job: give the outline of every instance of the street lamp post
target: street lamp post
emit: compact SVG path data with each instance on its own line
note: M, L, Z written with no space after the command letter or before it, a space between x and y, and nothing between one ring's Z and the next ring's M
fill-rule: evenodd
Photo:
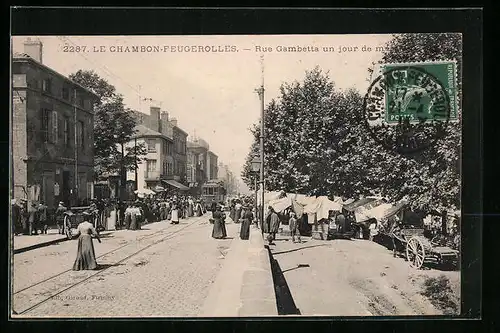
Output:
M137 137L135 137L134 140L134 164L135 182L135 187L134 185L136 192L138 189L138 171L137 154Z
M261 222L262 227L261 229L263 237L264 235L264 196L265 190L264 175L264 133L265 129L264 116L265 103L264 96L265 89L264 88L264 84L263 81L259 90L258 90L261 103L261 113L260 136L260 182L262 191L261 196Z
M259 88L255 90L259 95L261 107L260 138L260 182L262 191L261 196L261 208L260 212L261 218L261 226L262 236L264 236L264 195L265 191L264 172L264 144L265 122L264 116L265 114L265 105L264 70L264 55L261 55L261 72L262 70L261 84Z
M255 192L255 211L257 215L258 204L257 206L258 196L257 179L259 172L261 168L261 162L257 156L255 156L251 162L252 172L254 176ZM261 221L261 229L263 224Z

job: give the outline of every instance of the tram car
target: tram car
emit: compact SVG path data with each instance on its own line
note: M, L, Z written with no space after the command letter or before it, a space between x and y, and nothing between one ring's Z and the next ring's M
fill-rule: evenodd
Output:
M201 196L205 204L209 206L214 200L218 203L224 203L226 198L226 191L223 182L217 181L212 181L204 184L203 183Z

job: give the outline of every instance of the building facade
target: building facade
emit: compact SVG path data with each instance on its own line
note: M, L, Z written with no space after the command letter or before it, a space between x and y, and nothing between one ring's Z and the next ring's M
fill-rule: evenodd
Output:
M187 186L187 133L177 126L177 120L174 118L170 120L168 112L162 110L158 107L150 107L150 113L149 115L136 111L132 112L138 124L137 129L137 133L133 140L128 143L128 145L136 144L135 139L146 144L148 154L144 163L140 163L138 173L138 188L153 188L158 185L170 187L177 189L186 190ZM135 172L129 172L127 176L128 181L135 178Z
M60 200L69 205L77 205L84 204L93 196L94 166L93 134L94 120L93 106L98 97L88 90L46 66L42 62L42 43L37 41L27 41L24 46L24 53L12 55L12 97L11 122L12 126L11 139L12 144L11 177L12 197L17 198L25 198L29 200L42 201L51 208L55 207Z
M236 195L237 191L236 190L236 179L234 175L229 168L229 166L222 163L219 163L218 174L218 179L224 183L224 187L228 195Z
M207 155L207 171L206 175L208 180L216 180L218 177L218 156L210 150Z
M193 190L194 194L201 194L201 186L207 181L206 170L208 155L209 147L208 143L204 140L200 138L194 138L194 139L187 141L188 159L187 158L188 181L189 185Z
M173 128L174 154L174 168L175 180L183 184L187 185L187 138L188 134L177 126L177 119L173 119L169 122L174 125Z
M159 186L164 186L163 180L173 179L174 173L174 166L173 153L174 147L173 140L159 132L148 128L142 124L135 127L136 132L131 141L129 141L124 147L131 147L142 144L146 147L146 155L143 161L137 164L137 171L127 171L127 182L137 182L137 189L153 189Z

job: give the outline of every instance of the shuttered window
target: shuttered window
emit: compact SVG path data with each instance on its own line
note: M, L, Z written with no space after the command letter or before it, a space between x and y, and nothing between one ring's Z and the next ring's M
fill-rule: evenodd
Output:
M59 134L58 128L59 122L58 115L56 111L52 111L51 115L52 131L51 136L52 134L51 142L55 144L59 143L58 142Z
M67 148L69 145L69 141L70 143L69 136L69 118L67 117L64 118L64 125L63 123L64 130L63 128L64 132L63 136L64 138L64 144Z
M83 148L85 143L84 136L84 122L82 121L78 121L76 125L77 135L77 145L82 148Z
M42 138L43 142L49 142L49 134L50 118L50 114L51 116L50 110L45 109L41 109L41 126Z

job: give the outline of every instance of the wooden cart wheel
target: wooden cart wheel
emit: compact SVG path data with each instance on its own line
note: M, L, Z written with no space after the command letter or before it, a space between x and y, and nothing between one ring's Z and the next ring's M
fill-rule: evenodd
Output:
M424 262L425 254L425 250L424 245L421 241L421 240L415 237L412 237L407 243L406 249L406 253L407 259L410 263L411 266L418 269L421 268Z

